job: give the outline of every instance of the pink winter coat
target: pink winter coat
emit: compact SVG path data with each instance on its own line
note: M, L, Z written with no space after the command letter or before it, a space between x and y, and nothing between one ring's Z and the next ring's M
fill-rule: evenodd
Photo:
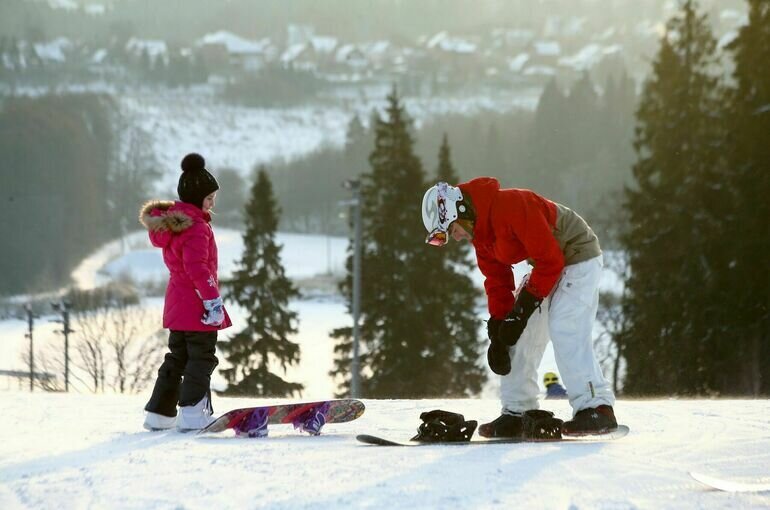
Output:
M147 229L153 246L162 248L163 258L170 273L170 277L165 296L163 319L163 327L173 330L188 331L214 331L232 326L229 316L225 310L225 320L220 327L204 325L201 321L204 311L203 300L213 299L219 296L217 271L218 259L217 247L210 223L211 218L208 213L193 205L177 201L150 201L143 206L140 212L140 221Z

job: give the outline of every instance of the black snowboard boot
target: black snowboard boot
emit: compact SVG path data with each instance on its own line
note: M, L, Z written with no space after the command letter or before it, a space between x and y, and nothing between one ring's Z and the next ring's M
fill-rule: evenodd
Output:
M482 424L479 428L479 435L489 438L521 437L522 433L522 417L521 413L509 414L504 413L492 422Z
M595 408L588 408L578 411L572 420L565 422L562 427L562 431L564 435L589 435L606 433L617 429L617 423L612 406L601 405Z

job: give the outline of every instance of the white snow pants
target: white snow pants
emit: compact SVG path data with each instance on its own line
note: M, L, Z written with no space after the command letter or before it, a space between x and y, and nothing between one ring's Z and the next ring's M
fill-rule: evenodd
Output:
M598 307L599 292L598 285L603 263L602 255L564 268L560 279L552 291L530 318L517 344L510 348L511 371L501 378L501 399L503 412L521 412L539 407L538 400L539 387L537 381L537 372L549 338L552 342L556 363L565 386L574 414L583 409L605 404L614 405L615 398L609 383L604 377L593 350L592 330Z

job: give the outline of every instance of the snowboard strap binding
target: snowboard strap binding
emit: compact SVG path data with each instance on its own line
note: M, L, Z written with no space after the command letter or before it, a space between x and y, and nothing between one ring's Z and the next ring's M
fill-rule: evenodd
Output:
M561 439L562 435L561 431L563 422L562 420L554 417L554 413L543 410L528 410L522 416L522 437L530 439L539 439L544 440L557 439Z
M477 426L477 421L474 420L466 421L463 415L443 410L435 410L421 413L420 417L423 422L418 428L418 433L410 440L422 442L469 442Z

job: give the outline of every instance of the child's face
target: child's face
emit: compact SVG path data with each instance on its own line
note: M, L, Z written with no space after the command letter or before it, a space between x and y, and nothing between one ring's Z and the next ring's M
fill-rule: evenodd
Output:
M215 204L216 194L217 192L215 191L204 198L202 206L203 211L208 212L213 208Z

